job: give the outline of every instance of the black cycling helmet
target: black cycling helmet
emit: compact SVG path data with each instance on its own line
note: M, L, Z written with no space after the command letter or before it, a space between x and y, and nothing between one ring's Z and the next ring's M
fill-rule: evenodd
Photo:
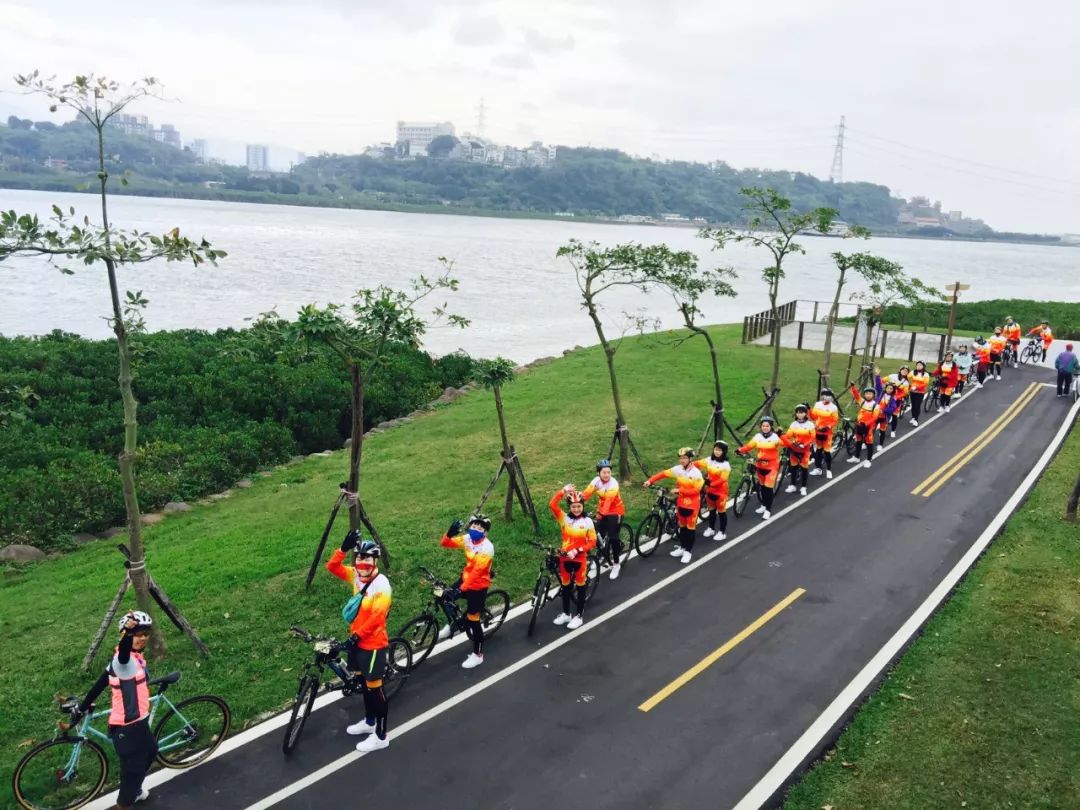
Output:
M800 403L795 406L794 411L796 415L801 411L808 414L810 409L808 404L804 403Z
M612 466L610 459L604 458L597 462L595 469L598 473L604 468L610 469Z
M759 424L763 424L768 423L773 430L776 426L776 421L774 417L770 415L763 415L759 421Z
M356 550L356 558L372 556L377 559L381 556L381 550L378 544L371 539L362 541Z
M825 387L819 392L819 396L827 396L831 398L835 399L835 395L831 388Z
M875 387L867 386L862 389L862 394L870 393L876 396L877 392Z
M982 335L978 335L977 337L976 335L975 342L977 343L981 343L985 342L985 341Z
M479 524L485 532L489 531L491 527L491 521L484 513L477 513L469 517L467 525Z
M729 446L728 443L722 440L715 441L713 446L714 450L718 448L723 451L723 458L727 458L729 450Z

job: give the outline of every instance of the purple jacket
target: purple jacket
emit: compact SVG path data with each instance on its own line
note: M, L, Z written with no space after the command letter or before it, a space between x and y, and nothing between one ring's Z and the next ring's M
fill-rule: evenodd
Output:
M1066 373L1077 373L1080 362L1075 354L1069 351L1062 351L1055 360L1055 367L1059 372Z

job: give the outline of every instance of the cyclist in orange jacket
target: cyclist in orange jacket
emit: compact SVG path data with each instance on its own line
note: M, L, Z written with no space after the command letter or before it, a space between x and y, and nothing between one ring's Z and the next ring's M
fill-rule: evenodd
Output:
M973 345L976 363L975 366L977 387L982 387L987 378L991 363L991 348L989 343L980 335L975 338Z
M877 398L877 392L875 387L864 387L861 398L856 386L852 384L850 390L854 400L858 407L855 423L855 454L848 459L848 463L858 463L861 459L862 448L865 443L867 451L867 459L862 462L864 467L870 468L874 454L875 442L875 430L881 418L881 410Z
M704 487L705 481L701 471L691 463L694 453L691 447L680 447L677 452L679 463L675 466L653 475L643 483L643 488L647 488L664 478L672 478L677 482L676 515L679 532L678 540L670 553L671 557L680 557L683 564L690 563L696 534L696 522L699 514L701 502L701 492Z
M780 445L790 446L790 440L776 431L776 421L772 416L766 415L761 418L759 432L735 452L740 456L746 456L752 451L756 452L755 463L758 494L761 504L755 511L761 515L763 520L770 520L779 468Z
M801 403L795 407L795 419L787 430L786 437L790 442L790 483L785 491L790 494L798 490L801 495L805 496L810 462L816 434L816 427L809 417L810 408L807 404Z
M994 334L989 338L990 353L991 373L997 381L1001 381L1002 359L1008 342L1003 333L1002 327L999 326L994 328Z
M465 564L461 576L452 587L460 590L460 594L466 601L466 635L473 643L473 651L460 666L466 669L474 668L483 663L483 649L484 633L481 618L491 580L491 571L494 553L494 547L488 536L491 525L490 519L485 514L476 514L469 517L466 533L462 533L462 521L455 520L440 540L442 547L460 549L464 552ZM448 638L452 631L447 624L439 633L439 640Z
M1020 325L1014 321L1012 317L1008 316L1005 320L1003 332L1013 353L1014 358L1018 359L1020 352L1020 345L1022 333L1022 329Z
M1039 325L1029 330L1028 335L1037 336L1042 342L1042 354L1040 362L1045 362L1050 347L1053 341L1053 335L1052 330L1048 321L1042 320Z
M810 475L821 475L823 468L827 479L832 479L832 444L836 427L839 422L839 409L834 401L835 397L831 389L823 388L819 394L820 398L812 407L809 415L815 426L815 468L810 471Z
M362 686L366 719L345 728L349 735L368 735L355 746L362 754L389 747L387 726L388 704L383 689L383 681L386 672L389 646L387 619L392 602L392 590L389 580L377 569L381 550L375 542L362 539L359 530L353 529L348 532L339 549L333 553L326 567L334 576L347 582L352 586L354 600L358 596L355 616L350 620L351 644L347 652L347 664ZM353 564L348 568L341 563L350 551L354 552Z
M611 552L611 566L609 577L612 581L617 579L621 571L620 561L623 550L620 535L620 529L625 513L625 507L620 494L618 481L612 476L610 460L605 458L599 461L596 466L597 475L584 490L582 497L586 503L595 494L598 500L596 528L599 536L604 537Z
M718 440L714 444L711 454L707 457L694 461L693 465L699 469L706 478L705 495L705 502L708 513L708 525L703 534L704 538L714 536L717 541L726 541L727 515L727 502L729 486L730 466L727 457L729 447L726 441ZM720 526L717 532L717 522Z
M561 552L559 559L560 594L562 601L562 612L553 620L556 625L566 625L570 631L583 625L583 614L587 592L588 554L596 547L597 538L593 520L584 514L584 501L581 493L577 492L573 484L568 484L556 491L549 503L549 507L560 529L561 535ZM568 513L564 512L559 505L562 498L566 498ZM571 599L574 595L575 612L571 615Z
M936 366L932 374L939 379L939 399L942 407L943 413L947 414L951 412L950 402L958 380L959 371L954 359L952 350L944 353L943 361Z

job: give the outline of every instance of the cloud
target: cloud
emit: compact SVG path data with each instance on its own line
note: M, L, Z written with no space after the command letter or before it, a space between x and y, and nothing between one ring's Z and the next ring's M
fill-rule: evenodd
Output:
M527 52L519 52L515 53L503 53L497 54L492 58L491 63L495 67L513 70L530 70L535 67L535 63L531 55Z
M546 54L551 54L573 50L575 46L575 39L571 33L561 37L545 35L532 28L527 27L522 29L522 35L526 46L531 52Z
M468 47L479 47L497 44L503 40L505 32L497 15L464 15L453 25L451 33L453 40L456 44Z

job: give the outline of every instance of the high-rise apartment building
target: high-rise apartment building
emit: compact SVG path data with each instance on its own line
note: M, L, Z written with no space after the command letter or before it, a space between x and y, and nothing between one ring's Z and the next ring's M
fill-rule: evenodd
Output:
M208 159L208 147L206 139L193 139L189 145L189 147L194 157L201 162L205 163Z
M455 135L454 125L450 122L414 122L398 121L396 142L400 146L407 143L409 156L426 156L428 145L437 137L444 135Z
M259 144L249 144L246 148L246 163L248 171L257 172L264 172L269 171L269 151L268 146Z

